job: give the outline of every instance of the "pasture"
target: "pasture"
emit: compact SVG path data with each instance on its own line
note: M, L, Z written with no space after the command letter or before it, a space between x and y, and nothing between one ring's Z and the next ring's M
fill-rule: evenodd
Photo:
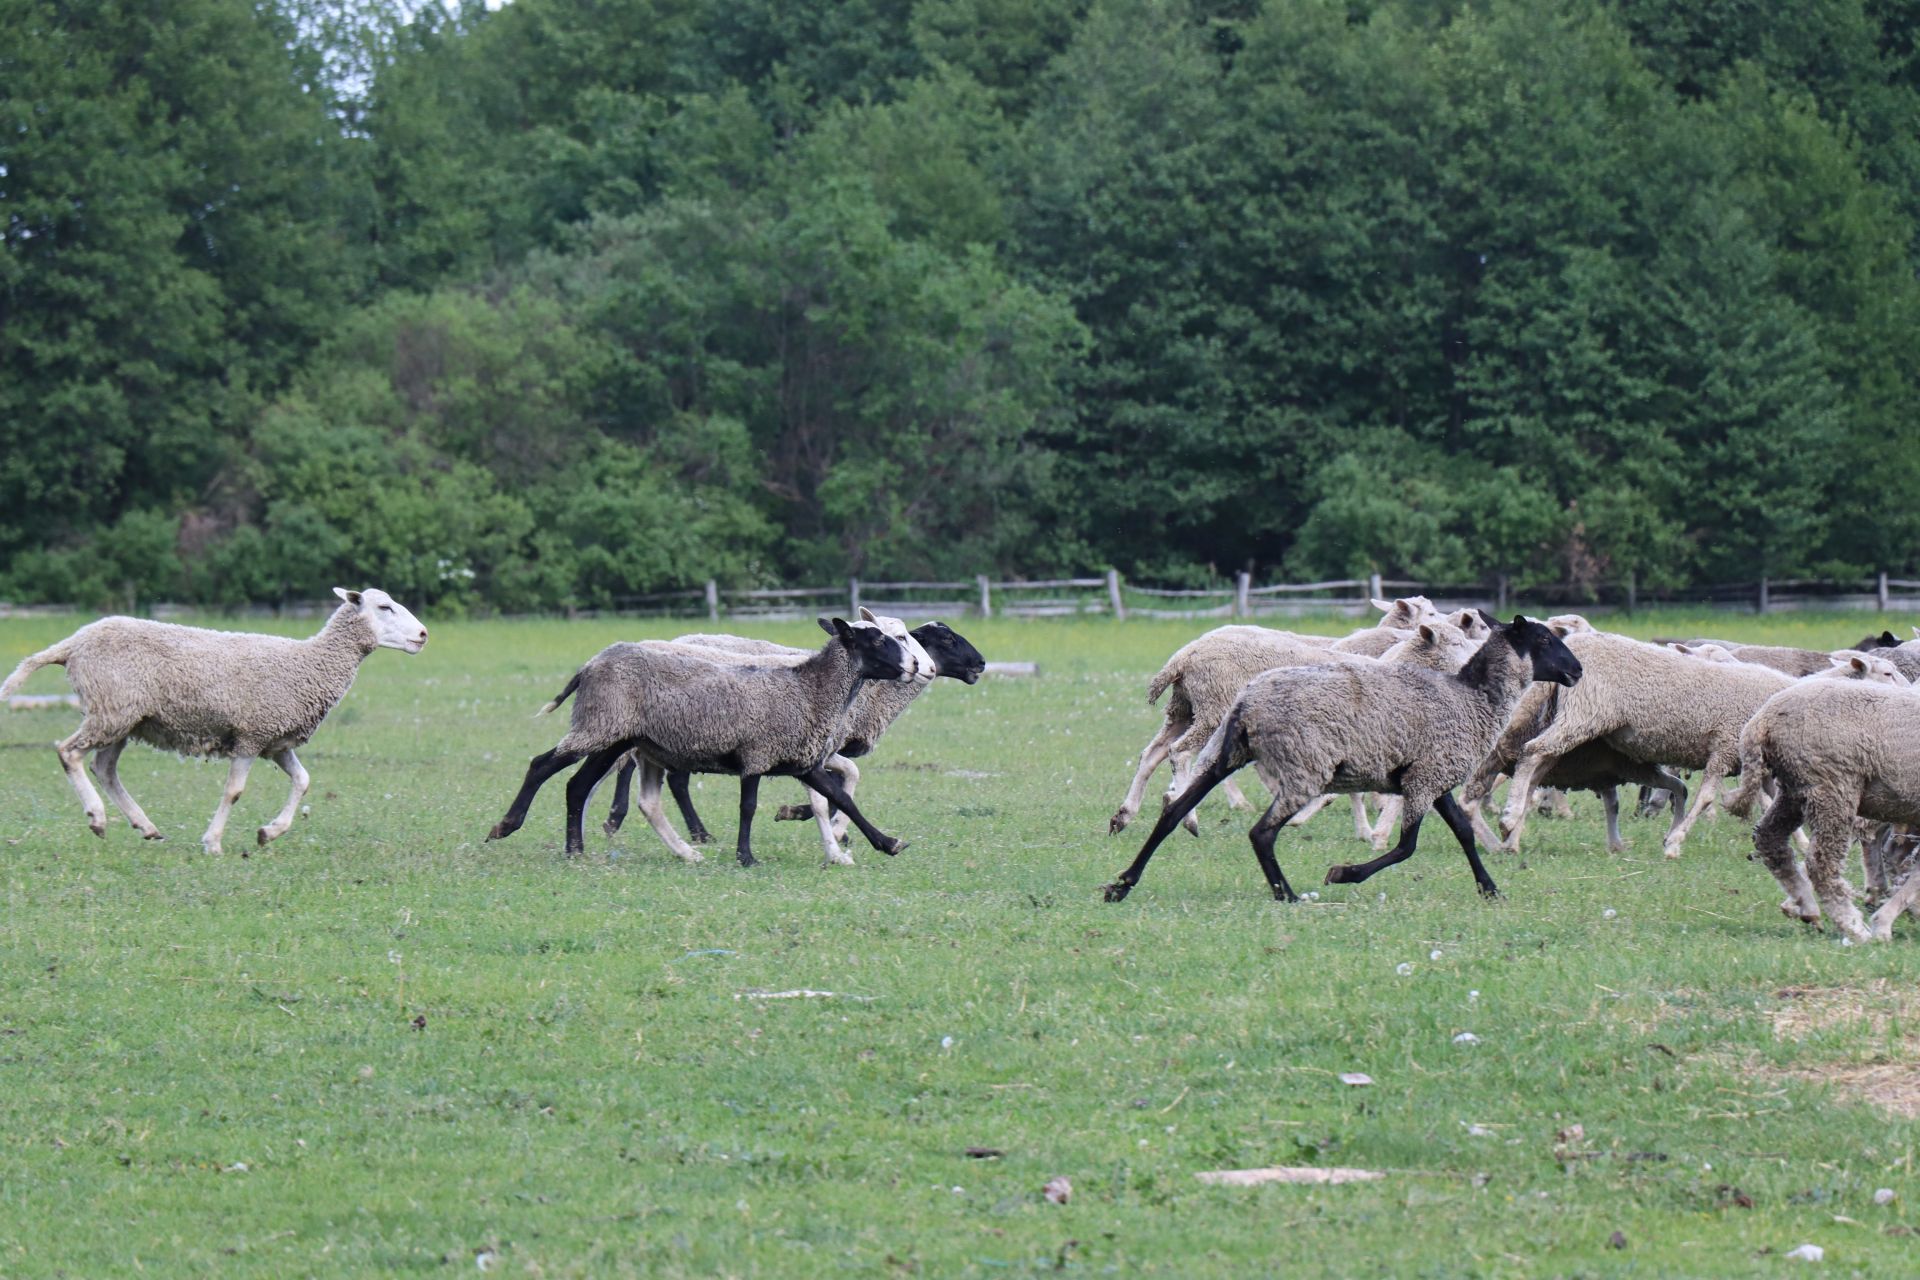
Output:
M75 723L72 708L0 712L0 1275L326 1275L390 1273L701 1276L1108 1274L1350 1276L1775 1275L1802 1265L1783 1256L1813 1242L1837 1275L1912 1275L1920 1201L1913 1165L1920 1092L1920 930L1903 921L1889 947L1847 947L1786 920L1738 822L1705 821L1678 863L1660 857L1665 820L1623 820L1631 850L1607 854L1594 797L1575 796L1576 820L1530 822L1525 855L1489 857L1505 899L1483 903L1444 827L1431 822L1415 859L1360 886L1320 886L1323 868L1359 852L1344 804L1280 839L1280 862L1312 903L1271 902L1244 838L1251 817L1209 800L1199 841L1176 835L1125 904L1103 904L1098 890L1136 852L1158 799L1118 838L1105 825L1157 720L1140 690L1166 655L1209 623L960 622L989 660L1037 660L1038 678L936 683L862 765L861 805L911 849L894 860L855 844L856 868L823 869L813 827L770 820L797 785L765 784L752 871L732 864L735 785L710 777L694 793L719 841L701 867L674 861L637 817L611 842L590 821L589 856L563 859L558 782L513 839L483 844L534 753L553 745L564 721L532 714L602 644L701 624L439 620L421 656L379 651L307 750L311 813L268 850L240 855L286 794L278 771L257 767L218 859L197 847L226 768L130 747L121 775L169 839L145 844L116 817L104 841L91 836L48 744ZM1624 629L1837 647L1893 619L1647 615ZM1207 1187L1196 1172L1272 1165L1360 1167L1387 1177L1344 1186ZM0 622L0 671L73 628L57 619ZM756 632L808 644L818 632L797 623ZM38 673L28 692L65 691L58 669ZM1040 1195L1054 1177L1072 1181L1065 1205Z

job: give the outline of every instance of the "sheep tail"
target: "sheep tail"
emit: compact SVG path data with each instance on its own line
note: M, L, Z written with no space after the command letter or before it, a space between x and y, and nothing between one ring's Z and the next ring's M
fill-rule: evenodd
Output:
M1741 781L1739 787L1725 802L1725 809L1735 817L1743 819L1750 817L1756 799L1761 795L1767 774L1764 758L1765 732L1763 727L1750 723L1742 732L1739 747Z
M576 691L581 681L581 673L577 671L557 696L544 705L536 715L543 716L554 711Z
M1251 759L1241 727L1240 707L1237 702L1195 755L1189 775L1196 778L1205 773L1211 773L1220 778L1224 778L1246 765Z
M66 665L72 653L74 637L70 637L23 660L0 686L0 699L12 695L35 670L48 665Z
M1147 701L1149 705L1155 705L1167 688L1181 679L1184 672L1180 654L1176 654L1150 681L1147 687Z

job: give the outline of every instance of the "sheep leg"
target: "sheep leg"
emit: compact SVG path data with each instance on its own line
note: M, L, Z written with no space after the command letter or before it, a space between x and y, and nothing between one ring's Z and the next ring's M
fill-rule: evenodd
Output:
M1227 753L1223 752L1208 768L1204 770L1175 798L1165 805L1140 852L1116 880L1103 887L1103 899L1108 902L1122 902L1137 884L1154 852L1176 826L1181 824L1206 795L1234 770L1227 763Z
M1133 821L1144 801L1145 792L1152 775L1168 758L1171 746L1190 728L1190 721L1183 722L1173 714L1173 703L1170 702L1162 724L1143 751L1135 774L1124 799L1109 821L1109 835L1117 834Z
M1417 846L1418 832L1425 812L1416 812L1410 804L1404 808L1399 841L1391 850L1368 862L1359 864L1337 864L1329 867L1324 882L1330 884L1363 882L1379 871L1403 861L1411 856Z
M1666 857L1673 859L1680 857L1687 835L1713 799L1718 783L1737 762L1716 752L1709 757L1703 770L1700 785L1683 819L1673 825L1665 839L1663 848Z
M1388 837L1401 811L1403 798L1389 794L1381 798L1379 819L1378 823L1367 831L1365 838L1376 851L1384 851L1388 846Z
M632 778L638 766L637 758L630 753L620 763L616 772L613 797L607 818L603 824L603 833L610 837L616 835L621 828L629 811Z
M1621 835L1619 827L1619 813L1620 807L1617 787L1609 786L1597 789L1604 814L1607 847L1610 853L1618 854L1624 852L1627 846Z
M556 748L531 759L524 781L505 815L490 831L486 839L490 841L510 836L523 825L532 801L539 790L550 778L582 758L583 753L575 752L562 753Z
M836 815L844 824L844 814L837 815L827 800L817 792L807 789L804 793L808 798L808 805L804 812L812 816L816 823L824 852L823 865L855 865L852 856L842 845L839 832L835 826Z
M886 835L871 823L860 811L836 774L822 765L816 765L801 776L802 781L811 789L819 793L847 814L873 847L892 857L907 849L906 842Z
M1463 805L1464 811L1468 814L1471 826L1478 841L1485 843L1490 848L1501 848L1501 841L1495 832L1486 824L1481 805L1477 802L1470 802Z
M666 773L666 784L688 829L688 838L692 843L701 844L713 842L713 838L694 807L690 793L690 775L685 772L675 771Z
M1296 827L1305 825L1315 816L1334 801L1336 797L1333 793L1326 793L1314 799L1287 820L1287 825Z
M1252 805L1233 779L1229 778L1222 782L1220 789L1227 801L1230 809L1237 810L1244 810L1251 809Z
M756 864L751 848L751 828L757 805L757 797L760 780L760 775L743 775L740 780L739 823L736 852L740 865L747 868Z
M1368 814L1365 796L1357 792L1351 794L1351 798L1356 838L1371 843L1374 833L1374 824ZM1387 802L1376 796L1376 803L1384 806Z
M1804 818L1804 805L1796 798L1784 795L1768 808L1753 830L1755 852L1788 895L1779 906L1789 917L1814 924L1820 918L1812 887L1805 872L1795 861L1789 837Z
M1539 778L1551 770L1562 754L1581 743L1569 742L1563 747L1552 736L1552 728L1529 742L1515 763L1499 825L1503 848L1510 852L1517 851L1519 839L1531 807L1531 794Z
M1277 794L1250 832L1250 840L1258 862L1276 900L1292 903L1300 901L1298 895L1292 890L1279 866L1273 849L1279 829L1287 823L1291 815L1287 810L1287 801Z
M622 744L590 753L569 780L566 789L566 823L565 854L570 855L584 854L584 814L594 789L628 749Z
M85 762L86 754L102 741L103 736L89 726L89 721L83 720L81 726L65 740L56 744L56 751L72 787L83 806L83 811L94 834L104 838L106 827L104 803L86 775Z
M1461 846L1476 882L1476 886L1483 897L1491 899L1499 896L1497 887L1486 870L1477 850L1472 823L1450 792L1444 792L1435 800L1434 806Z
M1910 870L1874 912L1869 922L1870 931L1874 940L1890 942L1892 925L1901 912L1913 905L1920 896L1920 867Z
M674 855L689 863L698 863L704 861L702 854L682 839L666 817L662 799L663 771L651 762L641 760L639 764L640 778L636 804L656 834Z
M1851 847L1854 831L1853 820L1858 801L1857 796L1837 800L1824 793L1812 807L1811 824L1813 847L1807 861L1807 874L1827 919L1844 935L1857 941L1867 941L1870 935L1853 898L1851 888L1843 877L1846 857Z
M91 766L108 796L133 826L147 840L163 840L164 836L151 821L127 791L120 779L117 768L119 757L126 744L125 738L102 746L95 754Z
M256 834L257 844L263 846L284 834L290 829L300 804L310 785L310 777L291 748L274 754L271 759L290 778L290 790L288 798L281 810L270 823L260 828Z
M202 839L203 850L210 854L220 854L223 833L232 807L243 794L247 777L256 756L235 755L231 760L228 777L221 800Z

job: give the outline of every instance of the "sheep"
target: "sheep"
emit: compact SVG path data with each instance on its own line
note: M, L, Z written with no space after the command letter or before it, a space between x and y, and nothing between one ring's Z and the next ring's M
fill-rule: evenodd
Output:
M1108 902L1122 901L1138 882L1152 854L1182 818L1225 777L1250 762L1259 764L1275 798L1249 833L1253 849L1275 899L1297 901L1273 854L1274 838L1289 816L1316 796L1332 791L1383 791L1401 795L1404 815L1401 836L1394 849L1368 863L1329 867L1327 883L1356 883L1412 855L1426 811L1436 807L1462 847L1482 895L1495 896L1498 890L1481 863L1468 820L1450 794L1496 739L1525 687L1535 679L1577 687L1582 666L1564 641L1537 622L1517 615L1511 624L1489 622L1492 633L1458 673L1448 675L1410 664L1327 664L1268 671L1249 682L1195 761L1194 781L1162 812L1137 858L1102 893Z
M1363 655L1329 654L1326 650L1303 644L1291 634L1253 626L1238 625L1216 628L1179 649L1148 684L1149 704L1172 688L1162 725L1144 749L1125 799L1109 820L1109 834L1123 830L1138 812L1148 780L1161 762L1172 758L1174 778L1169 790L1176 795L1184 785L1189 757L1203 745L1249 679L1263 671L1286 666L1308 665L1338 659L1369 660ZM1486 633L1479 616L1463 611L1449 620L1471 638ZM1356 813L1356 833L1364 840L1372 835L1363 810ZM1412 607L1412 600L1394 601L1394 608ZM1403 644L1418 632L1410 632L1395 644Z
M262 634L225 632L118 616L92 622L53 646L24 659L0 687L0 699L12 693L36 668L63 664L85 715L79 727L55 748L94 834L105 837L105 807L82 767L87 751L95 751L91 769L130 825L149 841L165 838L128 792L118 774L118 759L130 737L184 755L230 759L223 796L201 841L204 852L219 855L229 812L242 793L252 764L261 756L270 758L290 777L290 796L278 815L255 834L262 847L289 830L310 781L296 754L347 692L362 661L378 647L418 654L429 636L416 617L381 590L334 590L342 602L318 633L304 640Z
M1373 627L1360 629L1325 646L1336 652L1379 658L1420 622L1441 616L1432 602L1423 596L1396 598L1391 602L1375 599L1370 602L1384 613Z
M1864 921L1841 871L1854 836L1856 815L1888 823L1920 823L1920 700L1911 690L1870 681L1807 680L1773 696L1753 716L1741 735L1740 754L1745 780L1728 807L1739 815L1749 812L1763 774L1772 777L1779 794L1752 832L1756 852L1788 894L1782 910L1805 921L1816 921L1822 911L1843 935L1856 941L1890 939L1893 920L1920 894L1920 876L1913 873ZM1788 836L1804 821L1813 837L1804 870L1795 865Z
M551 711L577 692L569 730L554 748L534 758L508 811L486 838L503 839L523 825L529 805L546 780L575 762L585 761L567 786L566 850L570 855L584 851L583 812L595 786L621 757L635 749L645 759L639 806L671 851L690 863L702 859L668 824L658 801L663 770L733 774L742 777L737 857L743 866L754 865L750 837L760 777L769 773L796 776L843 808L874 847L895 855L906 845L871 825L823 762L843 736L847 717L862 680L913 681L919 674L906 646L871 622L823 621L834 633L823 648L798 665L729 665L689 654L650 651L645 645L625 642L608 646L579 669L542 713Z
M1877 650L1897 647L1902 642L1889 630L1884 630L1877 635L1869 635L1850 647L1859 651L1869 652Z
M1671 827L1663 843L1666 857L1679 857L1689 832L1712 799L1719 780L1737 768L1740 729L1764 701L1793 682L1778 670L1751 663L1716 661L1606 633L1570 636L1567 642L1591 674L1577 692L1559 697L1550 725L1524 745L1516 761L1500 830L1507 841L1514 842L1524 824L1529 790L1558 758L1589 742L1603 739L1629 761L1702 771L1701 783L1686 814ZM1888 658L1844 653L1861 661L1863 673L1885 668Z
M852 759L870 753L878 738L927 686L926 681L907 685L873 682L863 687L848 727L848 736L825 766L839 775L849 795L856 792L860 774ZM985 662L979 651L945 623L935 621L905 633L927 654L933 673L974 685L985 671ZM695 635L676 638L675 645L711 646L720 651L790 658L811 653L763 641L723 635ZM685 772L669 773L667 781L694 843L704 843L711 839L691 801ZM623 762L616 780L615 798L604 828L609 836L619 830L627 812L630 781L636 764L630 759ZM804 820L817 815L812 796L808 806L781 806L774 820ZM825 835L828 862L849 866L852 860L840 847L835 830ZM881 624L884 630L897 619L877 618L863 607L862 618Z

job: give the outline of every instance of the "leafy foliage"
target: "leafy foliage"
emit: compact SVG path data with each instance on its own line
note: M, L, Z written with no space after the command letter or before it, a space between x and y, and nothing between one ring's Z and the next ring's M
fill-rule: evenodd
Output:
M1899 6L1832 0L1788 14L1624 0L1521 3L880 0L823 8L674 0L522 0L503 8L190 0L159 19L144 5L4 0L11 40L0 55L0 591L126 605L168 594L224 604L308 596L331 579L368 580L439 607L592 607L704 581L1045 571L1110 563L1136 575L1191 580L1236 569L1596 585L1909 568L1920 533L1915 242L1920 106L1912 23Z

